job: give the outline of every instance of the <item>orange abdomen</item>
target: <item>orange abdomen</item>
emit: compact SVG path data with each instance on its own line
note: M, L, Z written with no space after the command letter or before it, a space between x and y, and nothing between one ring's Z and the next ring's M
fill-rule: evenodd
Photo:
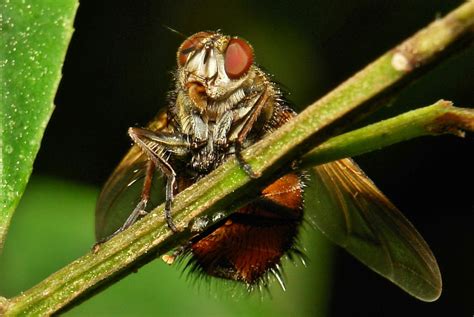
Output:
M210 232L206 232L204 236L191 246L192 257L190 262L198 269L210 275L233 280L242 281L248 284L256 284L270 269L277 269L282 256L292 251L296 251L295 244L303 216L303 185L300 176L294 173L288 173L264 189L257 200L241 208L224 220L222 225Z

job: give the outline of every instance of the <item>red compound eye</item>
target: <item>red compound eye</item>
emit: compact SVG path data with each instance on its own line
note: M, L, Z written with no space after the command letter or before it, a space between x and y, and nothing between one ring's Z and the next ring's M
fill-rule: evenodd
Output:
M232 38L227 47L225 55L225 71L229 78L233 79L238 78L248 71L253 62L253 50L251 46L245 40L237 38Z
M187 38L184 42L183 42L178 50L177 57L178 62L180 66L184 66L190 53L195 50L198 49L201 44L202 39L208 37L212 34L208 32L199 32Z

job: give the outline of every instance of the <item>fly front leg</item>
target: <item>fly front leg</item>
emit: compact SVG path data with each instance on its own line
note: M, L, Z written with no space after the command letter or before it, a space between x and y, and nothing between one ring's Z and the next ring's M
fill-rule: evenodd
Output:
M235 154L237 159L239 163L247 174L252 178L257 178L261 175L259 173L255 173L250 165L246 162L241 153L242 149L243 142L245 141L247 136L256 122L260 115L264 107L270 96L268 90L265 90L255 103L251 111L248 115L242 128L239 133L237 138L235 142Z
M178 231L172 219L171 212L171 208L174 195L174 186L176 179L176 174L173 168L168 162L167 157L170 153L180 156L186 154L189 148L190 144L184 136L177 134L159 133L144 129L136 128L130 128L128 132L133 141L138 145L152 163L153 167L157 167L164 175L166 179L165 195L166 199L165 204L165 219L170 229L174 232ZM140 204L146 204L149 197L151 185L151 177L148 183L146 178L142 194L142 198L146 196L146 200L142 200L137 206L134 211L127 220L124 226L129 222L128 226L134 223L142 210Z
M94 244L93 250L95 250L103 243L110 240L118 234L126 229L135 223L139 217L144 215L146 205L150 197L151 184L154 172L155 172L155 166L152 161L148 161L146 168L145 177L142 190L140 197L140 201L135 208L122 225L121 227L116 230L111 234L101 239Z
M135 223L140 216L146 214L145 208L148 201L150 197L151 186L152 182L152 178L155 171L155 167L154 163L150 159L147 163L144 182L139 202L127 219L118 229L108 236L97 241L93 248L94 250L103 243L109 240L116 235L125 230Z
M121 228L119 228L120 232L126 229L136 222L138 218L147 214L145 210L147 204L150 198L150 194L151 190L153 176L155 171L155 164L150 159L147 164L144 182L141 194L140 201L124 223Z
M233 119L233 113L230 111L226 111L228 112L224 112L222 116L217 120L214 130L214 141L217 147L221 148L225 148L229 146L228 141L228 133L231 127L232 127Z
M196 148L198 148L206 144L209 136L209 133L207 119L205 121L199 114L195 113L194 112L191 116L192 127L191 131L193 135L193 139L191 143L191 147Z

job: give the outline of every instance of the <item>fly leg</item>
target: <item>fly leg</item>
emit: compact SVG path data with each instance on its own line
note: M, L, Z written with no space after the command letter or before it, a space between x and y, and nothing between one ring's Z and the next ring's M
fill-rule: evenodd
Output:
M151 188L153 175L155 170L155 164L151 160L147 162L147 167L143 187L142 189L140 202L138 204L119 230L122 231L126 229L136 222L139 217L146 215L145 209L150 197Z
M269 96L268 90L265 90L261 96L258 99L253 107L251 112L245 122L235 142L235 154L237 159L239 163L247 174L252 178L257 178L260 176L259 173L255 173L252 168L245 160L242 155L242 146L244 141L259 117L264 106L268 100Z
M96 243L93 248L94 250L101 244L109 240L116 235L125 230L135 223L139 217L145 215L145 208L150 196L152 180L155 169L154 163L150 159L147 164L144 182L143 188L141 193L141 197L140 201L129 216L122 226L115 231L107 237L103 238Z
M171 214L171 207L174 196L174 186L176 179L176 174L174 170L167 160L166 154L171 152L177 155L183 155L187 153L189 147L189 143L184 136L174 134L158 133L149 130L137 128L130 128L128 132L133 141L135 142L147 156L152 163L151 165L158 168L162 172L166 178L165 197L166 197L165 206L165 219L170 229L174 232L179 232L173 221ZM149 180L145 179L144 188L142 192L142 199L125 223L124 226L133 224L142 212L144 206L148 200L151 186L151 176Z

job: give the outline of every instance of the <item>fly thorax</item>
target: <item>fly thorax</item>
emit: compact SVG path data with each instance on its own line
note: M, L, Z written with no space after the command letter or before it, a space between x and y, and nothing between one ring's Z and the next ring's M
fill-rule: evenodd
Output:
M216 143L216 137L215 132L216 124L211 122L208 126L208 137L205 143L203 143L199 146L193 149L192 150L191 166L196 172L206 174L217 167L221 163L224 156L223 147Z

